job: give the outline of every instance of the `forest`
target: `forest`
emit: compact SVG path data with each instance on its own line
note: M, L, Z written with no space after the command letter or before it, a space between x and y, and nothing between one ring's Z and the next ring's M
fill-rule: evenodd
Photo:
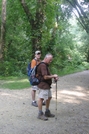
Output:
M26 69L28 64L34 56L34 52L37 50L41 50L42 54L42 59L44 58L45 54L49 53L53 54L53 61L51 64L50 68L53 73L57 73L59 76L63 71L65 75L66 74L77 71L85 70L89 70L89 0L29 0L0 0L0 13L1 11L0 18L0 53L0 76L19 76L26 75Z

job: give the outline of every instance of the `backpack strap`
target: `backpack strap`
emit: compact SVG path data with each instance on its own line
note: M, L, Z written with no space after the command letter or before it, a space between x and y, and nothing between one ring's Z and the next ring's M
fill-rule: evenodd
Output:
M38 68L40 64L45 64L47 69L47 73L48 72L48 68L46 63L44 62L40 62L36 67L36 68L35 72L37 76L37 68Z

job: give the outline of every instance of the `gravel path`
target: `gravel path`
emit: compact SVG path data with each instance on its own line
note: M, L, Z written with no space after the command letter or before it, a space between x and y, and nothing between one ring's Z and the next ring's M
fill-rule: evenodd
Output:
M57 119L53 118L49 118L49 120L48 121L44 121L37 119L38 109L38 108L31 106L31 94L30 96L31 89L17 90L0 89L0 134L89 134L89 71L84 71L82 72L76 73L69 75L64 76L59 79L57 87L58 87L57 94L57 111L56 108L56 100L55 85L53 82L52 89L53 97L51 101L50 108L51 112L56 114ZM43 106L43 111L45 110L45 106ZM38 98L38 94L36 97Z

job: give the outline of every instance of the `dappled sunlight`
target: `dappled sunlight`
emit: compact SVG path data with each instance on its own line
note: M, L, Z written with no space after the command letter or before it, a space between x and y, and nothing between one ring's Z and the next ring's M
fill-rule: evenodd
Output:
M2 96L7 97L5 96L12 98L16 98L23 99L23 96L20 96L7 93L2 92L1 94L0 92L0 96Z
M75 86L75 88L67 89L60 89L62 90L58 89L57 90L57 98L58 102L65 103L67 103L80 104L83 100L88 101L89 101L89 96L86 95L89 95L89 92L85 92L84 88L83 88L80 86ZM53 100L56 100L56 92L54 86L56 85L53 85L53 90L52 88L53 94Z
M28 79L22 79L20 80L12 80L4 81L3 84L5 83L9 83L20 82L28 82Z
M80 86L75 86L74 90L83 91L86 89Z
M71 75L73 76L69 75L60 78L60 81L57 82L57 94L56 93L56 85L54 82L52 85L52 89L51 87L52 93L52 97L53 95L50 105L50 109L53 114L55 114L55 118L49 118L47 122L42 121L37 119L38 112L38 108L32 106L31 104L32 100L31 93L31 87L27 88L27 82L25 82L26 86L23 90L18 90L15 82L15 85L11 83L11 88L16 86L16 90L9 90L8 85L10 84L6 84L6 89L0 88L0 107L1 107L0 111L0 115L1 129L0 134L2 134L3 130L5 130L6 134L8 129L8 134L11 132L11 134L15 134L13 133L15 132L19 134L25 133L27 134L32 132L32 134L39 134L39 132L43 134L43 132L47 134L74 134L88 134L89 130L89 82L88 84L89 79L83 75L83 77L81 77L78 72L77 76L76 74ZM21 89L24 82L25 81L21 80L21 84L17 82L17 85L21 85ZM39 90L37 90L36 96L36 100L38 100L38 94ZM45 106L42 107L43 112L45 112ZM9 131L12 129L14 131ZM56 100L56 95L57 95L57 99ZM44 126L45 123L45 128Z
M0 84L0 88L7 89L12 89L10 90L17 89L15 90L19 89L23 89L31 87L30 86L28 79L25 79L15 80L11 79L13 80L4 81Z
M63 103L63 104L67 103L80 104L82 102L80 100L76 99L76 97L69 95L65 94L61 93L63 94L59 93L58 93L57 97L57 101ZM53 100L56 101L56 98L54 94L53 96Z
M60 93L69 95L76 96L87 96L85 94L80 92L74 91L70 91L62 90L64 91L60 91Z

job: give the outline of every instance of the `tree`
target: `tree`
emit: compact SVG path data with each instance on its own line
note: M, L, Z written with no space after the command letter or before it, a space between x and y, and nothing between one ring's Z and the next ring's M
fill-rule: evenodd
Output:
M87 33L87 36L86 36L87 38L86 39L87 41L85 42L85 40L83 42L85 42L85 44L84 45L86 45L85 47L87 51L86 51L86 57L88 62L89 61L89 42L87 46L86 42L88 42L88 38L89 38L89 1L88 0L84 0L82 1L82 0L63 0L63 3L65 3L70 10L70 14L72 15L72 14L76 16L76 19L78 20L78 25L82 31L82 27L86 32ZM82 37L81 37L81 40L82 40Z
M7 6L7 18L6 25L5 29L6 29L4 42L3 44L4 48L2 54L4 54L4 62L0 64L0 74L3 75L18 75L22 73L26 74L26 69L28 62L32 59L34 55L34 51L39 48L42 52L42 58L43 58L45 54L49 52L53 54L54 56L54 60L51 67L53 67L53 71L55 70L57 71L71 64L76 66L77 64L81 63L81 54L83 54L83 51L77 52L80 50L80 46L76 45L79 43L73 39L75 39L76 32L69 32L72 31L71 23L69 23L69 19L71 18L74 11L75 11L73 7L67 1L64 5L61 0L61 4L60 5L60 0L31 0L14 0L12 4L12 0L9 0ZM72 59L72 62L69 61L68 57ZM87 48L85 46L86 52L88 52ZM86 44L88 45L87 41L86 39ZM89 56L86 53L87 57ZM79 16L77 18L81 19L79 17ZM81 31L82 27L80 27ZM79 31L77 34L79 35Z
M1 20L1 34L0 47L0 61L4 60L3 59L3 55L5 42L5 38L6 28L6 4L7 0L2 0L2 13L1 17L2 15Z
M67 4L68 2L73 9L72 10L72 11L76 16L79 22L85 30L88 34L89 32L89 24L88 26L89 22L89 2L84 0L84 1L79 0L81 1L77 0L66 0Z
M42 34L43 30L42 32L42 27L44 23L44 12L46 4L46 0L37 0L37 4L35 8L36 8L35 14L34 17L30 10L28 6L25 1L26 0L20 0L22 6L25 12L29 22L31 29L31 42L33 55L34 57L34 51L38 49L41 50L41 44Z

